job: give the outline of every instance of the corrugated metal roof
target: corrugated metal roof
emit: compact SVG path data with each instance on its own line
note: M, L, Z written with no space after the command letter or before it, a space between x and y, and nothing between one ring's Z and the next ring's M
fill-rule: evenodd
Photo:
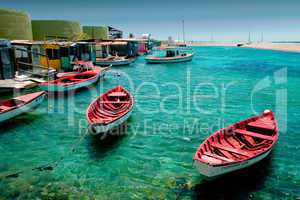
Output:
M127 45L128 42L124 41L109 41L105 42L100 42L95 44L98 45L107 45L105 46L110 45Z

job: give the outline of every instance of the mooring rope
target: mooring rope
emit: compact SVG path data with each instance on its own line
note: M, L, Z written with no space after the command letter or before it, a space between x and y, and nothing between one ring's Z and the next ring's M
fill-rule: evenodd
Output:
M27 171L41 171L39 172L46 171L50 171L52 170L60 164L69 154L70 153L74 153L79 145L80 145L82 141L88 134L88 129L86 129L85 133L71 146L70 151L66 153L66 154L62 156L57 160L56 161L50 162L47 164L46 164L31 168L28 170L23 170L8 174L9 175L0 176L0 180L6 179L9 178L17 178L22 174L23 174Z

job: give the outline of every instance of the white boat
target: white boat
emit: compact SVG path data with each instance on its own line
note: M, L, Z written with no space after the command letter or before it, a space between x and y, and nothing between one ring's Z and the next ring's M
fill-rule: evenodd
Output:
M33 93L13 98L8 100L0 101L0 122L2 122L17 116L19 115L30 111L39 105L44 99L47 93L43 92L35 92L37 93Z
M128 65L132 63L137 59L135 58L128 58L116 56L110 56L112 57L104 58L96 58L96 60L95 64L97 65L101 65L108 66L106 65L117 66Z
M192 60L194 55L193 51L191 49L182 47L167 47L163 48L160 48L153 50L152 55L145 57L146 62L151 63L170 63L187 62Z

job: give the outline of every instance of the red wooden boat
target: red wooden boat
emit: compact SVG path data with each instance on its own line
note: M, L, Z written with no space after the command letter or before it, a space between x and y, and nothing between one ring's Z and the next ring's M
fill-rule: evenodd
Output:
M130 117L134 104L134 99L132 95L125 89L121 86L117 86L117 87L103 94L91 103L87 110L86 116L89 124L89 131L94 134L106 133L110 130L120 125L124 122Z
M93 84L98 81L99 77L100 79L101 70L97 68L95 68L95 69L87 71L81 73L73 74L66 76L64 76L58 79L52 81L41 83L40 86L43 90L50 92L64 92L72 90L75 90L79 88L86 87Z
M45 92L37 92L29 94L13 98L8 100L0 101L0 122L7 120L29 111L35 108L36 107L43 101L46 94Z
M278 139L279 132L278 125L273 112L269 110L265 110L261 115L253 117L229 126L216 132L203 142L198 149L194 157L195 163L200 173L209 178L218 176L250 166L266 157L271 151Z

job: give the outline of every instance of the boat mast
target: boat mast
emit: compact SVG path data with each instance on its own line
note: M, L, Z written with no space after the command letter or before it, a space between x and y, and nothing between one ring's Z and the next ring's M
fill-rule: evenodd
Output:
M249 45L251 42L251 33L249 31L248 40Z
M185 27L184 20L182 20L182 25L183 37L183 41L185 45Z
M214 42L214 38L212 32L211 35L211 39L210 37L211 42Z

